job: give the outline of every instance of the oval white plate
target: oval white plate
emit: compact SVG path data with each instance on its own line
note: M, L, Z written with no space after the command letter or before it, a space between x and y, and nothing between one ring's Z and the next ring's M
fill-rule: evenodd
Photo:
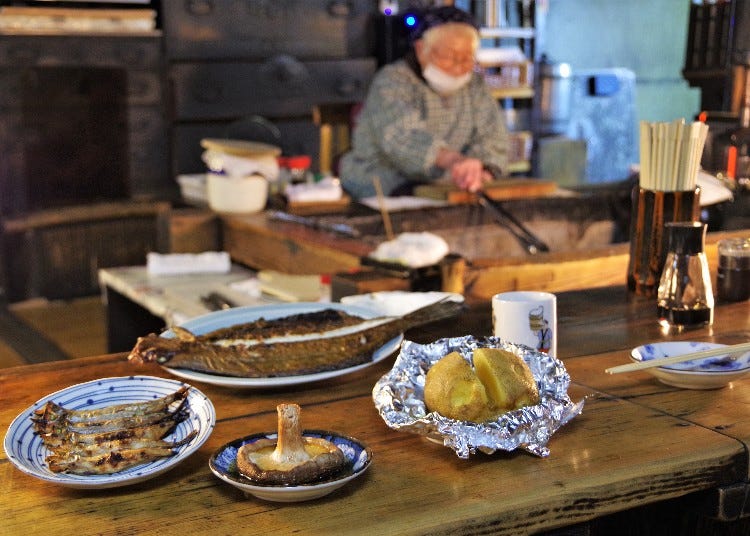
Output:
M167 439L180 440L196 429L197 435L188 443L180 447L175 455L156 460L109 475L78 475L52 472L45 461L48 451L34 430L30 418L35 410L43 406L50 400L69 409L94 409L115 404L152 400L174 392L185 384L179 381L148 376L130 376L105 378L74 385L46 396L16 417L10 425L4 440L4 448L9 460L19 469L25 473L48 482L74 488L89 489L104 489L132 484L152 478L165 472L184 460L201 446L212 433L216 420L213 404L202 392L191 386L188 394L189 416L177 426Z
M214 312L191 319L180 326L198 336L218 329L254 321L260 318L271 319L302 313L331 309L342 310L347 313L368 319L380 316L378 312L372 309L337 303L301 302L295 303L240 307ZM385 359L398 350L403 339L403 334L392 339L374 352L371 360L359 365L336 370L304 375L271 377L265 378L246 378L211 374L179 368L172 368L165 365L163 368L176 376L193 381L197 381L220 386L239 388L261 388L290 386L328 379L351 373L373 365ZM165 331L164 336L173 336L170 331Z
M210 458L209 467L218 478L258 498L275 502L297 502L320 498L333 492L364 473L371 463L372 454L369 448L354 438L327 431L315 430L305 430L302 436L324 438L336 444L342 451L348 461L348 468L326 480L305 485L289 486L258 485L239 474L235 465L237 452L242 445L266 438L277 438L277 433L260 433L233 440L219 448Z
M730 359L726 356L719 356L691 361L660 367L645 369L662 382L672 386L689 389L715 389L720 388L732 381L738 380L750 372L750 352L746 352L734 359ZM672 341L647 344L633 349L630 358L636 362L647 361L722 347L727 345L703 342Z
M464 298L461 294L455 293L433 291L425 292L395 291L380 291L371 293L347 296L341 298L341 303L348 305L359 306L378 311L384 315L404 315L421 307L446 299L460 303L464 303Z

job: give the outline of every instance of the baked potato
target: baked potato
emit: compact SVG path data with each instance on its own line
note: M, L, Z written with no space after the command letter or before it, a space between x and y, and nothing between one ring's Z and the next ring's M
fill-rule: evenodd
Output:
M539 395L536 382L527 364L518 356L511 352L495 348L477 348L473 353L472 357L476 374L484 386L490 399L498 413L503 413L507 411L539 403Z
M469 363L458 352L452 352L443 357L430 368L426 375L424 393L425 404L430 411L435 411L446 417L458 420L481 422L491 417L488 411L490 403L486 390Z
M473 366L457 352L452 352L435 363L427 373L425 380L424 399L427 409L453 419L474 422L483 422L494 419L508 411L539 403L539 394L535 379L526 363L518 356L510 352L495 348L477 348L472 355Z

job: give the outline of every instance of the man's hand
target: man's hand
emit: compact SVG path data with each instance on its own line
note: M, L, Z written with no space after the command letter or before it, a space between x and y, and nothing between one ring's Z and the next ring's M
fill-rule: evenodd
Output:
M478 191L487 182L493 178L491 173L483 168L481 160L475 158L467 157L458 152L445 148L441 148L437 155L436 165L449 171L453 182L458 188L472 192Z
M450 168L451 177L454 183L458 188L472 192L480 190L484 184L492 179L491 175L488 171L484 170L482 162L478 159L474 158L464 158L454 163Z

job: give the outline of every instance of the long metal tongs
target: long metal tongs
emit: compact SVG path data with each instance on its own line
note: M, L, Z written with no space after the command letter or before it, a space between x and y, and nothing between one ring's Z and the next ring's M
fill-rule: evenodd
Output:
M487 195L483 190L476 192L477 202L486 210L491 213L497 223L506 228L530 254L549 251L547 244L540 239L529 230L511 214Z

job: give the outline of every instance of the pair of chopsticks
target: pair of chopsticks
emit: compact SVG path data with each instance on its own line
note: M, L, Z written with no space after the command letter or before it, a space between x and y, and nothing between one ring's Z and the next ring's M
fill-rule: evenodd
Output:
M606 373L613 374L640 370L674 364L697 359L700 359L722 355L733 355L742 353L746 351L750 351L750 342L746 342L712 349L652 360L633 363L612 367L604 370Z

